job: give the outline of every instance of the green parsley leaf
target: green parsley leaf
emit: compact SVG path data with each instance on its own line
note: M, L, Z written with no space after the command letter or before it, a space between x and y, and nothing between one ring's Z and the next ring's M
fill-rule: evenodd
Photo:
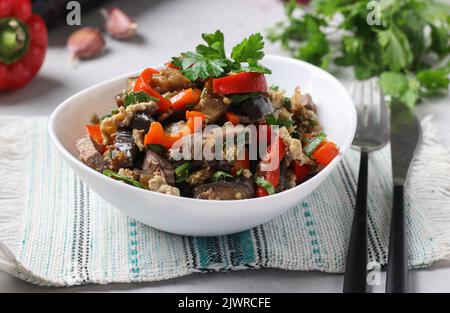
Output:
M246 38L240 43L233 47L231 57L235 62L234 66L238 66L237 72L245 71L258 72L269 74L271 73L270 69L269 69L262 65L257 61L261 60L264 56L263 50L264 46L263 36L259 33L255 33ZM243 65L241 63L247 63Z
M419 82L421 87L422 87L421 92L426 95L432 96L446 93L450 84L450 80L448 76L450 73L450 65L447 66L433 69L423 70L417 73L416 77Z
M256 92L254 93L236 94L227 96L230 100L233 105L237 105L247 101L261 95L261 93Z
M294 121L285 119L276 118L273 114L270 114L265 117L267 125L278 125L281 127L289 127L293 125L294 123Z
M250 72L271 73L269 69L259 63L259 61L264 55L263 49L264 43L262 35L258 33L251 35L233 48L231 60L226 57L226 53L224 47L224 35L219 29L214 33L210 34L204 33L202 37L206 44L201 44L196 47L195 52L189 52L181 53L180 57L176 57L172 58L172 62L176 67L180 68L183 74L189 79L193 81L200 79L204 79L212 77L219 77L227 74L231 72Z
M142 91L138 91L140 92L130 92L125 95L124 100L124 106L127 107L127 106L143 102L155 101L155 102L159 101L159 99L151 96L146 93Z
M399 71L406 68L411 64L413 57L410 46L409 42L404 34L394 28L392 28L387 30L378 32L378 41L382 49L382 60L384 65L394 71Z
M257 176L255 180L255 183L259 186L265 189L269 195L275 194L275 189L273 185L269 182L263 178L259 176Z

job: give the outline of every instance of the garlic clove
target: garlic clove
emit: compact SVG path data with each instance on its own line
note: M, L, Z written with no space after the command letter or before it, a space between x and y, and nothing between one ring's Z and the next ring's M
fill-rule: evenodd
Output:
M70 35L67 42L67 47L71 54L73 58L78 59L86 59L94 57L100 53L103 49L105 45L105 42L101 33L97 28L87 27L82 27Z
M136 33L138 26L131 17L115 6L111 8L102 10L102 13L105 19L105 27L108 34L115 38L120 39L126 39L132 37Z

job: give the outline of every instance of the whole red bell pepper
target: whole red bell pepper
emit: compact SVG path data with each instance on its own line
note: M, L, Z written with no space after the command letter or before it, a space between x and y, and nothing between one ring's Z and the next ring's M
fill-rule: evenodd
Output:
M32 8L30 0L0 0L0 91L4 91L16 89L22 87L34 78L42 65L45 57L48 40L48 36L47 29L44 22L38 15L32 14Z
M263 93L267 92L267 83L264 74L260 73L252 72L240 72L242 73L232 74L224 77L213 79L213 89L214 93L223 94L229 94L248 93L259 92Z

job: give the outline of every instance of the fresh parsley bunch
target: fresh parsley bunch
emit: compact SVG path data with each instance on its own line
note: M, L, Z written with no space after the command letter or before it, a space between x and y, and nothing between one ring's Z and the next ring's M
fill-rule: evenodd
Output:
M377 8L365 0L315 0L312 4L312 9L304 13L294 0L286 4L287 21L281 22L270 30L268 38L273 42L281 42L282 47L291 51L293 56L326 68L332 63L341 66L353 66L356 79L363 80L375 76L380 76L380 84L386 94L398 98L412 108L422 96L432 96L447 93L449 84L450 63L439 67L432 66L448 58L450 50L449 40L450 6L433 0L379 0L379 23L368 23L368 15ZM329 34L337 31L340 36L339 42L335 42Z
M230 60L226 55L224 45L224 35L219 29L214 33L210 34L204 33L202 37L206 44L201 44L197 46L195 52L189 52L181 53L181 56L172 58L172 64L181 69L182 73L190 80L204 79L212 77L220 77L232 72L258 72L268 74L272 72L258 62L264 57L263 47L264 49L264 42L263 37L259 32L251 35L240 43L233 47Z

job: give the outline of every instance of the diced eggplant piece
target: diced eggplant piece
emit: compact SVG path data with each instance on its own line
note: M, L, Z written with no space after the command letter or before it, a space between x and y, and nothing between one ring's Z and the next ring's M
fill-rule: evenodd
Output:
M134 114L133 118L132 118L129 126L131 129L144 130L145 133L147 133L150 127L150 125L154 120L150 115L149 113L145 112L138 112Z
M173 185L175 182L175 174L174 169L171 162L167 160L157 153L147 149L143 163L142 169L144 178L149 178L153 177L156 172L160 172L166 181L168 185Z
M254 189L245 183L229 181L220 181L213 183L205 184L201 185L196 188L194 193L194 197L198 199L217 200L233 200L246 199L253 198L255 194Z
M192 110L203 112L206 116L205 122L208 124L214 123L223 117L223 116L229 107L231 103L224 103L222 96L205 92L202 97L198 104Z
M233 170L234 166L234 162L225 160L220 160L218 161L217 162L217 170L223 171L229 173Z
M287 166L285 161L282 161L280 165L280 178L278 184L275 189L277 193L280 192L293 188L296 184L296 179L295 175L292 170L288 167Z
M90 137L86 135L80 139L76 142L76 146L80 154L79 157L81 161L90 167L97 171L102 171L105 165L105 162L100 152L98 151L96 146L93 141Z
M192 84L189 79L186 78L179 70L171 68L165 68L158 73L153 75L150 83L153 88L161 94L162 94L176 90L190 88Z
M262 119L267 115L273 112L274 108L270 100L267 96L261 95L250 99L238 105L233 108L237 113L248 117L251 123L258 121Z
M117 153L116 152L117 157L120 157L120 167L123 168L133 167L134 163L138 150L133 138L132 133L129 129L121 128L116 131L114 142L114 147Z

